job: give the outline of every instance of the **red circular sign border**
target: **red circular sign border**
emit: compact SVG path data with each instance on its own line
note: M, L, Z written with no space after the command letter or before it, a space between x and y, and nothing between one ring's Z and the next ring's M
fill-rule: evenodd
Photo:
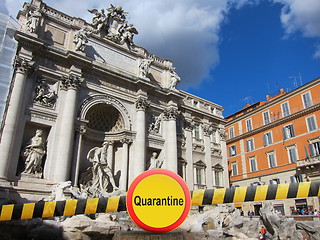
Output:
M175 229L181 225L184 221L188 215L191 207L191 197L190 192L186 184L182 178L178 175L170 170L164 169L153 169L146 171L141 174L134 179L129 188L127 193L126 202L127 210L132 220L141 228L147 231L155 233L162 233L169 232ZM162 228L157 228L151 227L143 223L136 215L133 209L132 203L132 199L134 191L137 185L145 178L151 175L155 175L156 174L160 174L169 176L176 180L182 188L185 196L185 206L184 210L182 214L178 220L172 224L166 227Z

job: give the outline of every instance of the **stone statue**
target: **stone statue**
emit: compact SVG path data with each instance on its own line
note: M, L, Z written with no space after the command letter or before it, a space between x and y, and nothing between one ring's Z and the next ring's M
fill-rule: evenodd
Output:
M160 160L156 157L158 156L157 152L153 152L149 162L149 165L148 170L157 168L161 168L163 164L163 160Z
M127 12L124 12L121 6L122 5L114 6L110 3L111 7L107 9L108 12L106 17L104 9L101 9L101 13L96 9L88 9L89 12L95 15L92 20L92 25L94 29L93 33L101 33L101 36L106 38L119 44L124 44L125 42L130 50L134 50L133 36L138 33L137 29L132 24L128 24L126 18Z
M171 90L175 90L177 85L180 81L180 77L178 75L175 70L176 70L173 66L171 69L170 67L171 81L169 85L169 89Z
M142 59L139 65L139 77L146 78L147 78L148 74L149 74L149 70L150 66L153 61L153 59Z
M92 26L96 29L95 32L96 33L100 32L106 25L106 23L107 19L105 14L103 9L102 8L100 13L97 9L88 9L89 12L95 15L92 20Z
M109 166L108 167L107 155L108 143L104 142L102 147L101 148L97 147L94 148L89 151L87 157L88 160L93 163L92 172L93 176L92 183L92 188L96 188L101 190L102 192L106 190L109 183L113 186L113 190L118 190L118 188L115 183L112 172Z
M32 32L30 33L35 33L38 27L39 27L41 16L42 18L42 13L41 13L39 8L34 11L30 10L27 15L27 19L26 26L27 31Z
M134 46L133 39L134 34L138 34L138 32L136 28L131 24L127 25L127 21L125 21L125 23L120 27L119 31L121 35L120 45L121 44L127 43L128 48L130 49Z
M37 102L43 105L50 106L51 108L54 104L56 100L56 94L54 90L50 88L50 86L43 81L42 80L38 82L38 83L35 90L36 92L36 97L34 98L34 102Z
M35 136L31 139L29 144L25 147L23 154L26 158L25 163L25 169L22 173L32 174L36 175L40 177L42 176L42 169L41 165L42 163L42 159L46 152L42 137L43 131L39 129L36 132Z
M74 42L76 46L75 47L75 51L82 51L82 53L85 49L86 45L88 41L88 37L91 33L89 29L87 28L83 28L76 32L73 42Z

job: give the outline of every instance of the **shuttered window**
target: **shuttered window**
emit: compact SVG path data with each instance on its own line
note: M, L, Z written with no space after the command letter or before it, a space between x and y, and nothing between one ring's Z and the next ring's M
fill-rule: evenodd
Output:
M272 138L272 133L270 132L268 132L263 135L264 146L267 146L273 143Z
M293 124L289 124L291 125L284 126L283 129L283 135L284 139L286 139L290 138L295 137L295 134Z
M308 116L307 121L308 131L310 132L315 130L317 129L316 124L315 117L313 116L309 117Z
M289 116L290 114L289 106L288 102L286 102L282 104L281 105L283 117Z
M307 108L311 107L313 105L312 102L311 96L309 92L306 93L302 95L303 99L304 107Z

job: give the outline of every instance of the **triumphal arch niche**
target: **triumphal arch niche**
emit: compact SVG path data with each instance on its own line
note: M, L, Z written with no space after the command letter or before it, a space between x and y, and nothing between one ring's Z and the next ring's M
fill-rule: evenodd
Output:
M60 186L69 197L85 197L106 195L112 193L123 193L136 176L148 169L157 168L165 168L178 173L187 183L190 189L207 188L228 186L228 177L225 138L225 121L222 115L223 107L178 89L178 85L181 79L171 61L163 59L150 53L143 48L135 45L134 38L139 32L134 25L128 21L127 14L120 6L109 5L100 10L88 9L92 16L92 22L87 22L80 18L69 16L58 10L50 7L40 0L33 0L24 4L17 17L21 27L14 35L18 43L11 89L1 129L0 160L1 198L24 198L35 201L48 197L55 187Z

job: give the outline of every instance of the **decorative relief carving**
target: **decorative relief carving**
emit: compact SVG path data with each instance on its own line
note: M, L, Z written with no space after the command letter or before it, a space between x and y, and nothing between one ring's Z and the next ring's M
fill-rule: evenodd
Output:
M34 64L34 61L27 61L27 60L22 58L18 56L17 55L14 61L14 66L17 72L19 72L23 74L27 74L32 68Z
M219 131L220 137L222 141L226 141L227 135L227 133L225 129L220 129Z
M150 105L150 101L147 99L146 99L139 97L136 101L136 108L137 110L141 110L145 111L147 107L148 108Z
M213 127L209 125L204 125L202 126L204 135L209 136L213 133Z
M124 138L119 141L123 144L129 144L133 142L134 141L130 138Z
M56 101L56 99L57 95L55 91L54 86L51 86L43 81L44 80L38 80L37 83L35 90L35 95L34 102L39 103L42 105L50 107L53 107Z
M76 131L77 132L82 135L86 133L87 130L85 125L79 125L81 126L77 126Z
M192 131L194 128L195 124L196 123L191 120L185 120L184 124L185 130L186 130Z
M61 88L65 90L72 89L76 90L77 89L79 88L82 83L84 79L81 78L72 74L67 75L69 76L62 76L61 81L62 83Z
M160 129L160 125L164 115L164 113L161 113L157 116L156 116L153 114L150 115L148 120L149 122L149 126L148 130L151 134L152 133L158 134Z
M169 109L165 109L164 112L164 119L167 120L174 120L174 122L177 118L180 112L177 109L173 108L167 108Z
M140 60L139 69L139 77L144 78L148 78L148 77L150 66L153 61L153 59L142 59Z

